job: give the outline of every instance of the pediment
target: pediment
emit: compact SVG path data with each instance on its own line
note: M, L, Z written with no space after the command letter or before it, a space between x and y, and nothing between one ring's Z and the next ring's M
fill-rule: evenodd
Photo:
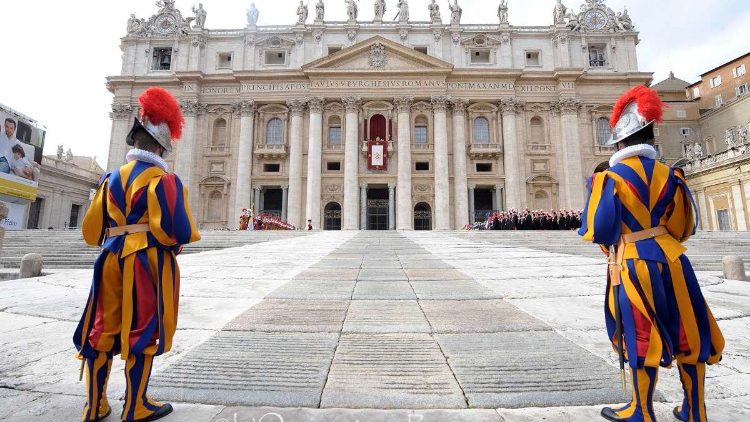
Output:
M379 36L375 36L369 39L307 64L302 67L303 71L308 74L338 72L373 73L411 73L415 72L422 73L450 73L453 69L453 65L440 59L435 58Z

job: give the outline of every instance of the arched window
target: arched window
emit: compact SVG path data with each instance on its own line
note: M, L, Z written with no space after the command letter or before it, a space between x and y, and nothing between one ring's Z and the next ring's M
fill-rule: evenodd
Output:
M207 220L213 222L217 222L223 219L222 213L225 208L223 205L223 195L218 191L212 191L209 195L208 201L208 205Z
M612 132L609 123L609 119L603 117L597 118L597 139L598 145L602 146L606 146L607 142L610 140Z
M473 129L473 142L476 144L489 144L490 139L489 126L489 121L484 117L478 117L474 120Z
M279 118L273 118L268 121L266 131L266 144L271 145L279 145L283 144L283 121Z
M530 135L530 143L535 144L546 144L544 133L544 125L543 121L541 117L536 116L531 119L530 124L531 128Z
M429 136L428 133L428 121L426 117L421 115L415 119L414 136L414 143L417 144L423 145L428 143Z
M212 139L212 146L223 146L227 144L227 121L222 118L218 118L214 123Z
M328 145L341 145L341 118L338 116L330 116L328 123Z

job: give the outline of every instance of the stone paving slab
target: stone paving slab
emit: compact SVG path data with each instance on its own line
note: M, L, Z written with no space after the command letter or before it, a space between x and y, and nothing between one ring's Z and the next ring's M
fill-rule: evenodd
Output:
M346 300L351 299L356 281L322 280L292 280L271 293L266 297L277 299L289 299L326 300L339 299Z
M340 269L359 269L362 265L362 259L332 259L327 257L312 265L310 268L321 269L331 268Z
M291 332L340 332L342 327L349 301L335 300L297 300L269 299L261 302L236 318L226 326L224 330L237 331L268 331Z
M352 298L354 300L372 300L376 299L389 300L413 300L417 298L410 284L406 281L360 281L356 284Z
M383 300L357 300L351 302L343 328L343 333L430 333L430 327L416 300L399 300L395 301Z
M479 422L502 422L505 420L494 410L386 410L368 409L298 409L276 408L246 408L228 407L215 417L211 422L342 422Z
M360 270L358 269L348 269L318 268L311 268L303 271L294 278L297 280L326 280L349 281L353 281L357 279L357 276Z
M502 296L474 281L468 280L424 280L420 281L411 281L410 283L419 299L424 300L454 299L459 300L482 299L500 299Z
M340 339L322 398L321 408L437 408L450 409L466 407L466 401L436 341L429 334L344 334Z
M368 269L362 269L359 274L357 278L358 281L372 281L383 280L388 281L407 280L406 273L401 269L377 269L372 268Z
M435 336L448 357L448 361L472 407L504 407L508 408L563 405L586 405L626 401L618 384L619 376L618 371L600 359L553 332L518 332L514 333L470 334L440 334Z
M402 257L401 263L402 267L407 270L430 269L454 269L454 267L447 263L441 260L437 259L403 259Z
M421 301L420 304L435 333L483 333L525 331L548 331L552 328L503 300L433 300L429 301Z
M468 280L472 280L471 278L461 271L454 269L435 269L431 268L429 269L407 269L405 271L410 281L416 281L425 280L429 281L436 280L445 281Z
M185 356L182 360L152 378L151 390L157 400L169 400L215 404L221 404L319 407L321 394L336 346L339 333L298 333L220 332Z

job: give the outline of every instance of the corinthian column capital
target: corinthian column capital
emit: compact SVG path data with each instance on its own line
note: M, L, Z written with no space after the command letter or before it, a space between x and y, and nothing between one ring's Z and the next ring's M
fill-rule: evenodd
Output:
M397 97L393 99L396 105L398 113L409 113L411 110L411 106L413 101L413 97Z
M434 112L446 112L450 98L446 96L435 96L431 98L431 102Z
M353 96L342 97L342 102L347 112L358 112L361 105L361 98Z
M134 110L132 106L128 104L112 104L112 109L111 118L116 119L130 119Z
M323 109L325 103L325 99L322 97L313 97L308 99L308 105L310 112L315 112L320 113L324 110Z
M581 100L576 97L563 97L556 101L551 102L551 109L553 113L568 114L576 114L580 111L582 104Z
M243 100L233 104L233 108L234 112L243 115L252 115L255 111L255 104L254 100Z
M454 113L457 114L463 114L465 113L468 102L466 99L462 98L453 98L450 100Z
M307 101L306 99L292 99L287 101L287 105L290 109L292 115L301 115L304 111Z
M498 103L499 107L503 113L515 113L521 111L525 107L525 102L521 100L514 98L507 98L502 100Z

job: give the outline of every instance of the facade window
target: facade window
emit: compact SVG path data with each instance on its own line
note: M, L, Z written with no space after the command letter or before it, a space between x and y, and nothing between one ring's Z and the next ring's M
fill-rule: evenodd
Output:
M286 65L286 51L267 51L265 54L265 65Z
M606 60L606 55L605 53L606 49L606 45L591 45L589 48L589 63L590 67L604 67L607 65Z
M748 89L748 84L744 84L739 86L736 88L736 96L740 97L745 95L748 94L749 90Z
M489 144L490 140L489 127L489 121L484 117L478 117L474 120L473 129L473 142L476 144Z
M526 54L526 66L541 66L540 52L536 51L527 51Z
M715 106L717 107L721 107L723 104L723 99L721 94L715 96Z
M477 173L493 172L492 171L492 163L476 163L475 165L475 169Z
M328 137L328 145L341 145L341 119L337 116L333 116L329 118Z
M729 212L727 209L717 210L717 217L719 229L721 231L731 231L732 229Z
M743 65L738 66L733 69L733 75L735 78L743 76L746 74L746 69L745 64L741 64Z
M342 50L342 47L338 46L329 46L327 52L328 50L328 55L331 55L338 52Z
M655 144L654 146L657 152L657 159L659 159L663 157L663 155L662 146L659 144Z
M537 116L532 118L530 122L531 130L531 138L530 140L532 144L546 144L544 133L544 127L542 119Z
M697 99L701 97L700 88L698 87L694 87L692 93L693 91L693 98L696 99Z
M689 128L681 128L680 131L681 135L685 137L687 137L691 135L691 129Z
M722 79L720 74L719 76L718 76L711 78L709 83L711 88L715 88L721 85L722 83Z
M428 143L428 123L427 119L423 116L418 116L415 121L414 134L414 143L420 145L424 145Z
M336 172L341 171L341 162L327 162L327 171L332 171Z
M171 70L172 54L172 48L154 48L153 55L152 66L152 70L157 70L166 71Z
M263 171L267 173L279 173L280 171L280 164L276 163L267 164L269 163L263 165Z
M268 121L266 131L266 145L279 145L283 144L283 121L279 118L274 118Z
M610 139L612 134L612 133L608 118L601 117L597 119L597 141L599 146L605 146Z
M81 206L76 204L72 204L74 205L71 205L70 218L68 227L70 228L74 228L78 227L78 223Z
M212 142L212 146L222 146L226 145L227 137L227 123L225 119L221 118L215 121L213 129Z
M218 57L217 68L222 69L230 69L232 66L232 53L219 53Z
M676 114L678 118L684 119L685 117L686 119L686 111L684 110L677 110Z
M486 50L470 50L470 59L471 63L476 64L490 64L490 51Z
M656 137L660 136L660 128L654 127L653 130L654 136Z
M418 171L429 171L430 167L430 166L429 162L416 162L415 165L415 170Z
M414 47L414 50L424 54L428 54L428 47L424 46L416 46L418 47Z

